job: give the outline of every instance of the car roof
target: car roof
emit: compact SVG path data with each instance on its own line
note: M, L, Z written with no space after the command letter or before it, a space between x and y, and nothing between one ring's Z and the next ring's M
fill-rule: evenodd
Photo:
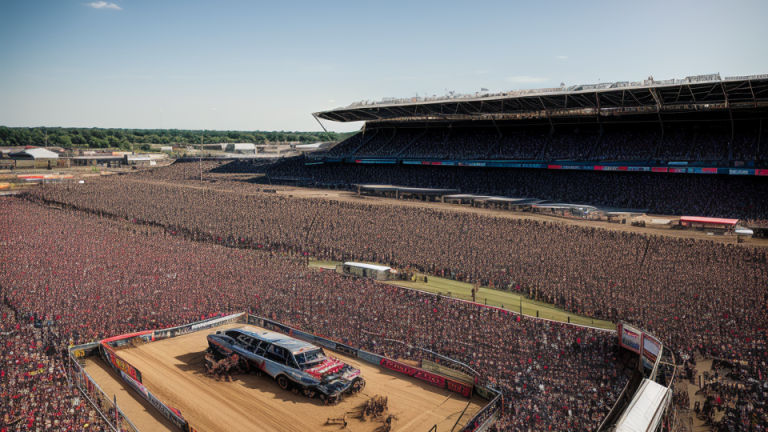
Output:
M319 348L318 347L307 342L302 341L280 333L265 330L242 327L238 328L232 329L260 340L270 342L277 346L285 349L289 351L293 354L297 354L315 349Z

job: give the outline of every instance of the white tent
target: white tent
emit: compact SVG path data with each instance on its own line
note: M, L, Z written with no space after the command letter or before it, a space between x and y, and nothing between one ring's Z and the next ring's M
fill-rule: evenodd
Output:
M619 419L616 427L615 432L651 432L656 431L660 424L666 407L671 394L671 390L648 379L644 379L640 385L629 405Z

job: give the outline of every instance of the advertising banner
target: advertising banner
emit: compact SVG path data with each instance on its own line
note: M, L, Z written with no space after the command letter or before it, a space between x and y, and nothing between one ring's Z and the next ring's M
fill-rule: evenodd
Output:
M372 353L362 350L358 350L358 352L357 356L362 359L368 362L379 366L382 359L382 357Z
M315 337L315 343L323 347L330 349L336 349L336 342L328 340L324 338L319 337Z
M140 371L114 353L110 348L103 344L102 343L101 350L102 356L107 363L113 366L118 373L122 371L135 380L141 383L142 380Z
M290 327L280 324L276 322L264 319L262 326L266 329L290 335L292 330Z
M754 172L754 170L748 169L729 169L728 174L731 175L752 175Z
M458 370L427 360L423 360L421 364L422 369L430 371L452 379L458 381L466 383L470 385L474 383L474 377Z
M336 351L337 351L353 356L357 357L357 351L359 351L355 348L350 347L346 345L338 343L336 343L335 346Z
M647 334L643 334L643 356L648 358L651 363L655 363L656 359L658 356L661 348L661 344L658 340Z
M149 400L148 392L146 388L140 383L132 378L124 372L120 370L121 377L132 387L141 394L142 394L145 399Z
M384 367L427 382L436 386L444 388L445 386L445 378L420 369L415 368L390 359L382 358L380 365Z
M293 336L304 340L309 342L314 343L315 339L316 339L314 335L297 330L293 330Z
M93 355L98 350L100 346L100 342L94 342L82 345L74 346L69 349L72 355L76 358L80 358L89 357Z
M449 379L445 379L446 387L450 391L452 391L460 394L467 398L471 397L473 386L471 385L464 384L460 382L454 381Z
M640 350L642 341L642 332L626 324L622 324L620 328L620 345L623 347L639 354L642 352Z
M493 399L496 395L496 394L489 391L489 390L482 386L475 386L475 391L477 394L485 399L489 400Z
M183 429L186 423L186 421L179 415L178 415L152 394L148 392L148 402L160 412L168 419L172 422L177 426Z

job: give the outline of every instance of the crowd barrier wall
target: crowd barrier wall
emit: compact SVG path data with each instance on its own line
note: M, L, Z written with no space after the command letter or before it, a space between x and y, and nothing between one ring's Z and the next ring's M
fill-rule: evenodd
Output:
M476 414L461 431L481 431L488 427L495 419L502 407L502 397L501 392L478 385L468 384L454 377L446 377L430 371L405 364L385 357L316 335L312 335L292 328L282 323L255 315L249 314L246 323L283 333L296 338L307 340L329 349L351 355L370 363L379 366L425 381L437 387L443 388L470 398L474 392L478 392L480 396L491 402ZM471 370L468 366L444 356L439 356L445 360L449 360L458 365L462 365ZM430 350L424 350L435 355Z
M110 337L97 342L69 347L70 357L68 375L70 382L79 388L91 404L107 422L113 432L139 432L121 410L115 408L115 402L111 401L77 361L88 356L98 355L132 388L164 416L181 430L185 432L197 431L183 417L179 411L166 405L148 390L143 384L140 370L123 359L116 353L115 349L129 344L136 339L140 339L145 342L152 342L231 323L240 320L245 314L240 313L221 317L214 317L186 325L165 329L144 331Z
M146 335L152 335L151 330L149 333L145 332L138 334L132 334L125 338L120 336L113 338L111 342L102 343L100 351L103 360L132 388L156 409L166 418L183 431L187 431L187 423L180 413L172 409L166 405L156 397L143 385L141 372L136 368L116 354L110 347L109 343L120 341L124 344L129 340L135 338L142 338Z
M419 368L414 367L382 356L319 336L300 331L278 322L252 314L247 314L246 323L286 334L340 352L354 356L372 364L390 369L427 382L436 386L462 395L469 398L475 392L490 402L469 421L461 431L466 432L480 432L486 430L495 420L501 412L503 405L503 398L500 392L477 384L473 385ZM440 355L428 350L423 350L441 357L441 359L451 361L457 365L461 365L474 372L472 369L462 363Z
M116 399L110 399L107 395L90 376L80 364L79 359L95 355L99 349L100 343L97 342L93 343L71 347L69 351L67 370L67 376L68 382L78 388L82 394L108 426L112 432L139 432L137 429L116 403Z
M254 315L249 314L247 322L251 324L292 336L344 354L360 358L370 363L390 369L421 380L467 397L472 397L473 385L468 385L457 380L447 378L436 373L409 365L352 347L348 345L315 335L311 335L294 329L276 321Z

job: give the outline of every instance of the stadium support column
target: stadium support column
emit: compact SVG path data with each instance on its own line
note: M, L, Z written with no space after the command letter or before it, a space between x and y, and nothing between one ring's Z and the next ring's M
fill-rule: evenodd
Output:
M656 155L657 156L662 146L664 139L664 127L662 118L661 114L662 106L661 101L653 88L649 89L649 90L655 101L656 101L657 113L660 124L661 130L661 136L657 147L652 155L650 155L649 159L653 159Z
M502 137L502 134L497 124L496 123L494 118L492 116L491 120L492 119L493 124L495 127L499 135L499 137Z
M731 125L731 135L728 148L727 161L732 161L732 147L735 131L734 121L733 119L732 110L729 101L728 95L723 83L721 79L720 84L724 95L726 107L728 109Z
M329 140L329 141L333 141L328 131L327 130L317 117L313 113L313 116L315 119L320 125L325 132Z
M551 133L554 134L554 125L549 111L546 107L541 97L538 97L539 100L541 104L543 110L545 111L546 115L551 127Z

